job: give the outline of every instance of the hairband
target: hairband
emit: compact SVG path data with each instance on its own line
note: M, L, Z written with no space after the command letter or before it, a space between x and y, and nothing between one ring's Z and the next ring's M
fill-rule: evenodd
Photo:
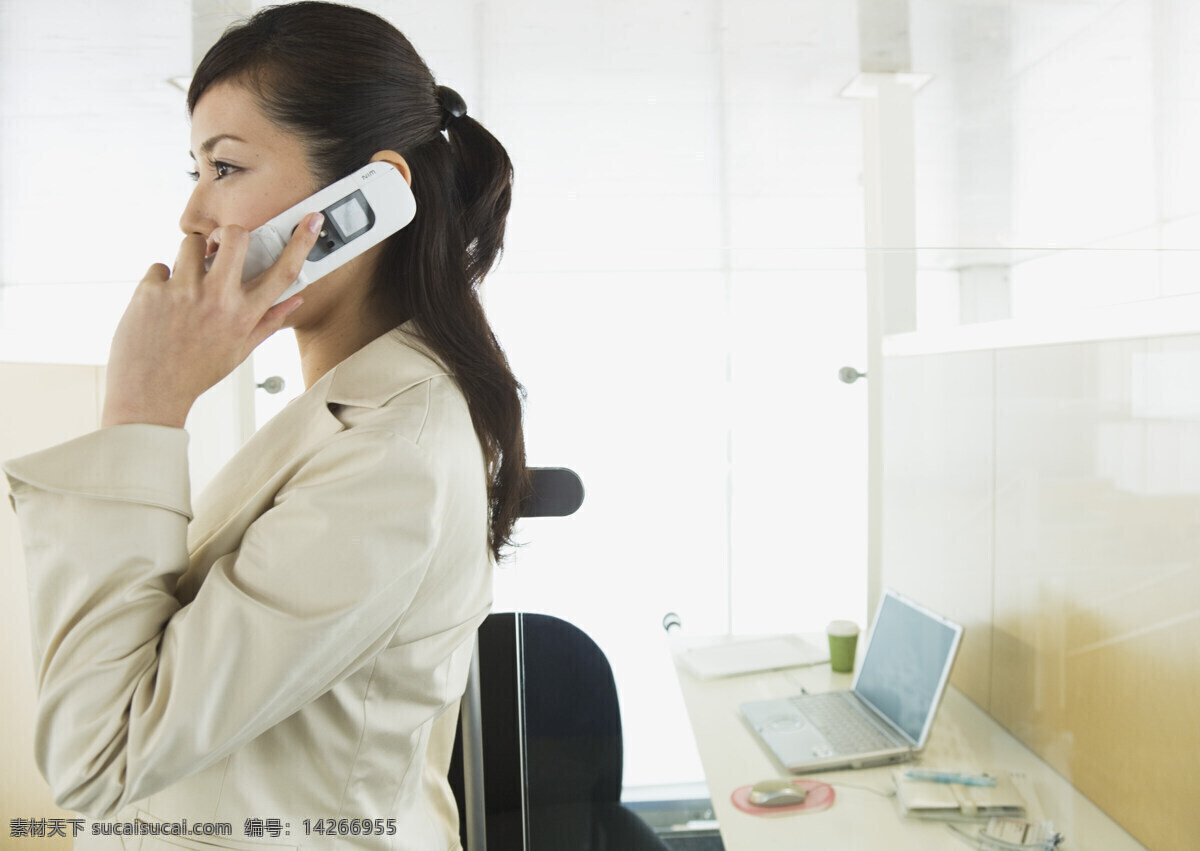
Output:
M437 86L437 97L443 113L441 130L446 130L454 120L467 114L467 107L463 98L454 90L445 86Z

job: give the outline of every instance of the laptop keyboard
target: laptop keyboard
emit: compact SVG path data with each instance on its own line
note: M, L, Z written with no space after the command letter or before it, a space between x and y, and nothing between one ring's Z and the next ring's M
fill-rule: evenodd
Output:
M793 704L802 712L809 722L823 734L835 753L843 754L871 752L896 747L896 742L889 738L860 712L848 704L847 692L830 692L808 695L791 699Z

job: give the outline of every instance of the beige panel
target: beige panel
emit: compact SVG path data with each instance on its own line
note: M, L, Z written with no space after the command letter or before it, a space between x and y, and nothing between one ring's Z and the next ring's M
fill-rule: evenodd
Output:
M964 625L966 631L951 681L966 695L986 709L990 703L991 669L993 473L993 353L980 352L892 359L886 361L884 416L884 461L883 583Z
M9 509L7 480L0 476L0 585L4 590L0 603L0 680L4 685L4 699L0 707L0 793L5 847L47 849L70 848L70 839L49 838L22 840L8 836L11 819L69 818L74 815L55 806L48 788L37 770L33 757L33 711L35 691L29 637L30 627L23 559L14 513ZM0 395L5 413L0 418L0 459L9 459L86 433L97 428L104 370L100 367L21 364L0 364Z
M1200 439L1199 370L1200 337L1162 342L1112 342L1003 351L997 354L996 561L992 713L1150 848L1191 848L1200 832L1200 769L1195 762L1200 746L1200 566Z

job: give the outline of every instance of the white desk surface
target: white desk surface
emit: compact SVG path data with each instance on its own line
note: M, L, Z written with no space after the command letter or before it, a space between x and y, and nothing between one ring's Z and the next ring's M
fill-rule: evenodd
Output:
M836 792L835 804L824 812L752 816L737 809L729 798L736 788L769 778L790 776L759 742L737 712L740 702L798 695L802 687L811 692L850 688L853 675L832 673L828 664L708 680L697 679L678 660L678 653L686 644L676 644L676 671L699 751L726 851L760 851L779 848L825 848L902 851L961 850L969 847L943 824L901 817L894 799L849 785L891 792L891 767L818 773L804 776L832 784ZM976 705L952 687L947 689L927 746L916 765L953 769L1023 771L1030 779L1045 815L1066 838L1062 849L1120 851L1145 848ZM804 636L810 641L822 641L822 636Z

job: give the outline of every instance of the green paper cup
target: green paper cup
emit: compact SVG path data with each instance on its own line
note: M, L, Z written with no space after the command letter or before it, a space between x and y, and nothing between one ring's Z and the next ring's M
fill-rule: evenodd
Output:
M849 673L854 670L854 666L859 628L855 622L839 620L830 623L827 628L830 656L830 662L832 671L840 673Z

